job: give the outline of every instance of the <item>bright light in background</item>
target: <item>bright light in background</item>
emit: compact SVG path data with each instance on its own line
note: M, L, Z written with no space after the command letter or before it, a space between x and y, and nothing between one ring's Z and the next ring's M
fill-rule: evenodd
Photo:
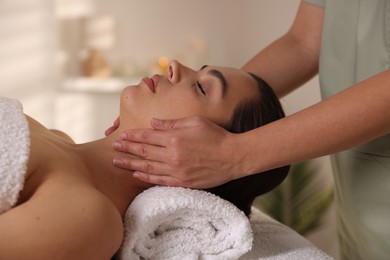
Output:
M168 57L164 56L161 56L160 58L159 56L158 63L162 73L165 74L167 70L169 64L169 60Z

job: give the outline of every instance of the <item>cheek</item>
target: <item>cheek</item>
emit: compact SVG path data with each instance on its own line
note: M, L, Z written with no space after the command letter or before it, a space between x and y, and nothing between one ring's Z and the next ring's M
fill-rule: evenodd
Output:
M229 117L227 116L229 109L226 107L221 108L220 106L208 105L200 100L191 93L180 91L162 93L158 96L154 95L149 95L136 87L126 87L121 94L121 123L128 122L125 124L130 124L134 127L150 127L150 122L151 118L155 117L163 119L174 119L197 115L205 117L220 125L225 124Z
M194 104L183 99L171 98L164 98L166 99L159 100L151 103L150 111L152 115L157 117L169 119L170 118L179 118L189 116L200 113L201 107L196 104Z
M165 119L178 118L190 115L191 111L193 102L188 102L189 97L183 98L175 93L169 93L157 95L148 95L148 92L145 93L142 88L134 87L127 87L122 91L120 99L120 113L121 123L123 126L135 128L140 127L150 127L150 120L154 117Z

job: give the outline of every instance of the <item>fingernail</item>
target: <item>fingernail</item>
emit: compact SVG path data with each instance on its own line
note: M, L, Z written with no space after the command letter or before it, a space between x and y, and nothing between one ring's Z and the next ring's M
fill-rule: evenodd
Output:
M161 120L157 119L158 118L153 118L153 125L156 126L161 126Z
M127 134L125 133L123 133L120 135L121 139L126 139L127 138Z
M116 149L121 149L121 143L117 142L114 142L113 144L113 148Z
M114 158L113 160L113 164L116 166L123 166L123 161L117 158Z

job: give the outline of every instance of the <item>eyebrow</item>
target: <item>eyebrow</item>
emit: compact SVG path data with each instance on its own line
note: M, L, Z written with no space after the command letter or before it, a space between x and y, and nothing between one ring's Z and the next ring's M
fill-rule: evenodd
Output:
M228 86L227 81L225 77L220 71L213 69L212 69L207 73L217 78L220 83L222 87L222 96L224 96L227 90ZM208 65L203 65L200 70L204 70L203 69L208 67Z

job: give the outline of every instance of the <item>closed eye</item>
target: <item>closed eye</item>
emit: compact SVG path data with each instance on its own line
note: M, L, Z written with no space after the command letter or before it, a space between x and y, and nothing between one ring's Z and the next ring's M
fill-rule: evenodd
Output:
M206 93L202 85L198 80L196 83L196 86L201 93L202 95L206 95Z

